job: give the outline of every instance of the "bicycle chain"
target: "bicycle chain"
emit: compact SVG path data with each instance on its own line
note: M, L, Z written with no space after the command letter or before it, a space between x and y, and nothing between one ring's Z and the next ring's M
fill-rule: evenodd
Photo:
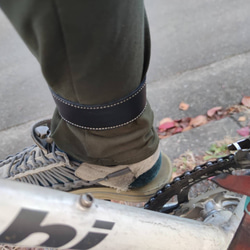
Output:
M246 159L249 163L246 165L245 163L241 164L237 163L235 159L235 154L231 154L224 157L219 158L214 161L209 161L201 165L196 166L193 170L186 172L179 176L174 178L172 182L165 185L164 187L157 191L155 195L149 199L149 201L144 205L144 209L152 210L166 213L170 213L180 206L183 202L188 202L188 194L190 189L193 185L210 177L218 175L222 173L227 173L232 174L233 170L250 169L250 160ZM171 198L176 195L178 203L173 206L169 207L170 206L163 207Z

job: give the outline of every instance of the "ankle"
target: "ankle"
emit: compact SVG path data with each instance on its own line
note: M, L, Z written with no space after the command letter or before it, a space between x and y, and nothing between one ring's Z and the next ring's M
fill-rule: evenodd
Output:
M135 181L130 184L130 188L138 188L144 186L153 180L157 175L160 169L162 160L161 159L161 153L158 159L151 169L150 169L146 172L139 176Z

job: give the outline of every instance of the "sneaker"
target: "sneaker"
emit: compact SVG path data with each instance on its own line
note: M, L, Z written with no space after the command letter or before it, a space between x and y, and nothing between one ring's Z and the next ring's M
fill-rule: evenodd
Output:
M86 163L80 163L74 160L70 160L67 154L58 149L50 136L50 120L46 120L35 124L32 129L32 137L35 142L33 146L26 148L21 152L13 156L9 156L4 160L0 162L0 178L5 179L32 184L77 194L90 193L96 198L100 199L115 200L131 202L146 202L159 189L170 180L172 173L171 163L167 156L160 153L159 148L154 155L138 163L129 165L121 165L113 167L98 166Z

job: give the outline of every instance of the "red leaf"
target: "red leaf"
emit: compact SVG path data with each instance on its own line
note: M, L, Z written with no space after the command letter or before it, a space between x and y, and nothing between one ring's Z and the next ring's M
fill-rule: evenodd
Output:
M211 117L218 111L222 109L222 107L221 107L217 106L219 107L214 107L208 110L207 113L208 116Z
M172 133L173 134L180 133L184 130L180 127L176 127L176 129L175 127Z
M159 130L162 132L168 129L175 127L175 122L174 121L172 122L166 122L162 124L159 126Z
M237 133L240 135L246 137L244 136L249 136L250 135L250 131L249 127L244 127L242 128L237 130Z
M250 108L250 96L244 96L241 101L241 103L245 106Z

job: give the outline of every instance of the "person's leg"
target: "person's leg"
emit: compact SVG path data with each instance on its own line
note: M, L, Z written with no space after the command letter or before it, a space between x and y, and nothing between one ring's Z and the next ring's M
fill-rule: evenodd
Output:
M29 48L39 61L44 75L51 89L61 97L76 103L88 105L101 105L118 100L128 95L137 88L145 76L149 61L150 47L150 40L148 26L143 1L132 1L113 0L99 1L92 0L86 1L76 0L72 1L64 0L22 0L18 1L12 0L0 0L3 9ZM52 122L52 136L58 147L77 160L103 165L129 164L140 161L153 154L157 150L158 139L152 126L153 114L148 104L141 117L127 125L118 128L99 131L82 129L71 125L63 121L56 109Z
M149 63L150 47L150 36L143 1L129 1L115 0L99 1L91 0L87 1L49 0L0 0L0 5L32 52L40 62L43 73L49 85L57 105L51 124L51 135L57 147L49 146L49 152L53 153L59 148L63 157L68 161L63 151L73 160L83 161L86 163L73 165L68 164L66 173L62 165L57 169L58 165L33 173L26 174L30 166L25 163L22 168L18 170L19 163L7 160L1 164L8 164L14 179L47 186L63 185L63 190L84 186L96 180L113 178L111 182L98 181L103 185L125 189L130 181L138 178L131 187L137 187L147 184L158 173L160 162L158 147L158 138L152 126L153 122L153 113L149 105L145 101L145 88L143 83ZM114 172L119 175L125 173L128 178L127 183L123 177L119 179L114 178ZM0 176L8 176L6 169L0 168ZM35 128L34 137L41 132ZM45 146L47 142L42 142L43 151ZM167 182L170 170L168 166L168 171ZM35 155L32 150L29 155ZM36 161L36 167L41 163ZM129 167L123 166L129 163ZM48 175L53 178L46 178Z

